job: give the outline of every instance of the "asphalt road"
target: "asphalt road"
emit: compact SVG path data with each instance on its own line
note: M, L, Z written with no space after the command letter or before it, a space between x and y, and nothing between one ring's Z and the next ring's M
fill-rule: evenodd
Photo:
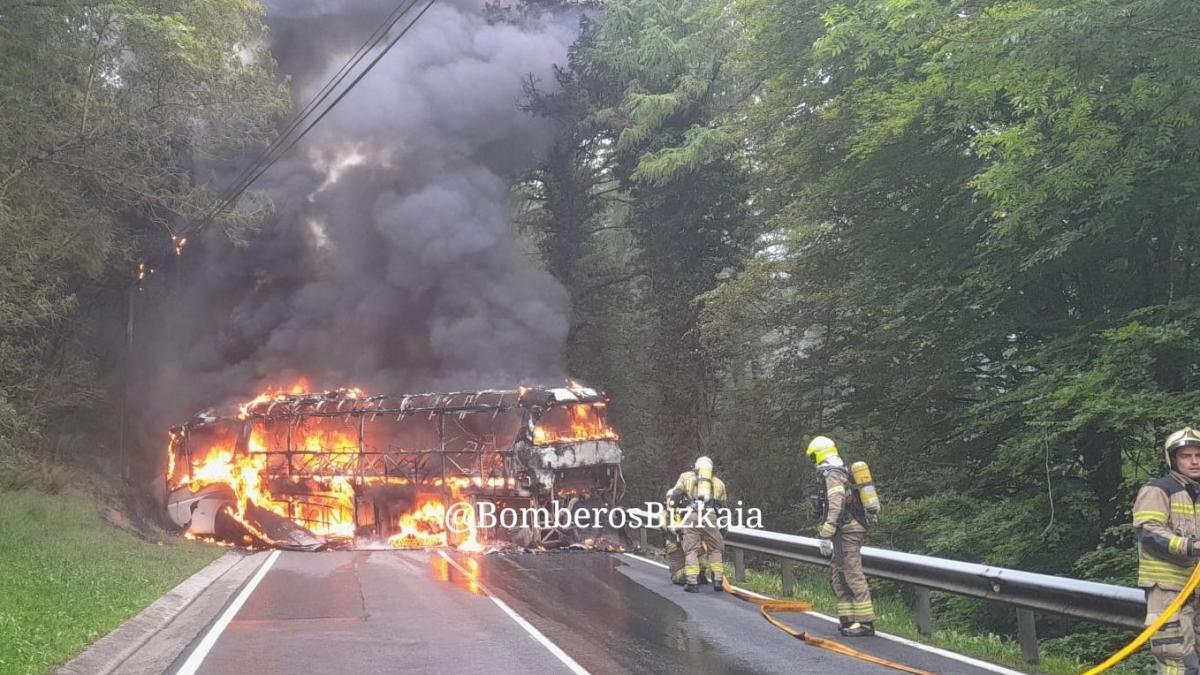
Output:
M667 580L666 570L632 556L577 552L536 554L480 555L431 551L348 551L319 553L280 552L255 585L253 577L225 611L179 655L169 672L216 674L290 675L296 673L584 673L891 673L895 671L804 644L765 622L753 605L721 593L686 594ZM933 672L978 674L990 671L877 636L853 641L854 648ZM795 627L838 640L834 624L808 614L781 615Z

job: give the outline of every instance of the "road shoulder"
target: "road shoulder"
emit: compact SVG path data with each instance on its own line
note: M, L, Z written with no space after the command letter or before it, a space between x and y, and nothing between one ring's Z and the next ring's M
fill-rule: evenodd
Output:
M162 673L211 621L261 562L262 554L249 554L239 551L229 551L161 597L141 612L95 643L83 653L57 670L58 675L97 675L145 673Z

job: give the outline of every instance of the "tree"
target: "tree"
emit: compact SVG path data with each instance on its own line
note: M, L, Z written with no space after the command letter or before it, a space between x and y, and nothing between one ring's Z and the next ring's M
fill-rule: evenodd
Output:
M721 379L702 351L696 330L697 297L717 285L718 276L737 266L746 246L745 213L747 196L738 146L727 120L739 94L724 71L729 25L717 3L677 0L666 3L624 0L605 4L603 15L595 24L587 20L553 94L530 88L529 109L560 121L563 133L541 169L531 178L529 195L537 202L535 225L548 266L571 289L575 304L568 363L574 373L602 383L614 394L615 412L631 451L628 473L637 494L648 497L662 491L659 486L701 454L714 451L712 419Z
M287 105L286 88L275 79L273 62L263 43L262 7L248 0L149 3L132 0L119 2L11 3L0 10L0 163L0 257L6 262L0 269L0 455L7 457L53 445L43 432L49 416L73 410L107 407L98 370L103 368L109 327L122 325L124 316L97 316L94 308L124 297L134 278L137 261L151 251L171 250L171 235L187 222L203 221L216 200L208 185L215 167L264 140ZM252 209L215 220L233 233L255 221Z
M890 510L890 542L904 548L1041 570L1122 579L1132 567L1126 523L1132 489L1162 466L1154 446L1194 410L1196 282L1191 273L1196 226L1195 32L1200 13L1190 5L1150 1L1007 2L792 2L755 0L737 5L745 39L736 54L741 74L763 86L744 109L755 199L768 233L745 272L706 297L704 332L715 346L727 345L738 324L752 327L764 373L756 386L796 410L805 436L830 429L873 464L884 494L905 499ZM753 307L764 307L753 322L743 319Z

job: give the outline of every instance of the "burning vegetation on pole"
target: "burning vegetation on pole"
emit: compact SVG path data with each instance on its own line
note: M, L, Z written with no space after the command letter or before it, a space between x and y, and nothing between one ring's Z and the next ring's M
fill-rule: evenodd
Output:
M535 548L573 544L593 545L598 539L620 547L619 537L550 528L477 531L471 518L463 519L464 527L447 529L447 509L458 502L473 505L487 500L499 507L537 507L556 501L565 508L590 508L614 505L623 487L619 438L606 421L606 395L572 382L567 387L405 395L368 395L355 388L311 394L304 385L260 395L225 416L208 410L170 431L167 476L169 516L189 534L248 544L307 550L369 544L406 548L449 546L479 550L487 542Z

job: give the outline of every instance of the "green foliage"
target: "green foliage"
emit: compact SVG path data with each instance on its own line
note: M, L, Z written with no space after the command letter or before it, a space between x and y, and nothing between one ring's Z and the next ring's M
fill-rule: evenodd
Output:
M735 137L726 129L694 126L686 131L681 145L646 154L642 156L632 176L634 180L651 185L663 185L679 177L694 174L707 166L728 156L737 146Z
M1137 486L1164 471L1158 447L1167 432L1196 420L1200 391L1198 240L1200 128L1197 124L1200 6L1163 0L989 0L654 2L611 2L574 55L575 118L596 142L574 165L597 167L621 203L588 202L601 236L583 238L566 268L594 279L618 265L620 282L575 295L571 368L612 391L638 496L655 495L697 449L714 456L734 495L750 489L772 528L804 531L811 470L798 451L817 432L833 435L850 458L870 461L886 505L878 543L957 558L1128 583L1135 568L1128 510ZM1064 622L1045 622L1043 629L1073 653L1094 659L1114 638ZM1011 618L974 601L946 601L956 625L993 632L1011 631ZM573 212L558 210L543 221L548 241L559 241Z
M586 21L568 67L559 74L560 93L527 90L529 110L559 120L563 134L542 165L519 186L531 205L527 226L535 232L550 271L567 283L575 302L568 358L571 371L586 380L602 383L614 396L614 415L621 425L629 452L626 470L632 493L642 498L661 495L671 472L688 467L698 453L718 448L711 437L711 394L717 387L714 366L699 341L696 298L718 286L720 276L739 266L748 248L745 175L738 157L739 139L729 121L737 88L724 69L730 28L712 2L689 0L622 0L605 4L601 22Z
M103 309L119 306L133 280L137 259L170 246L170 234L206 214L216 198L208 189L210 166L245 152L266 138L288 101L286 90L275 78L273 62L263 43L262 7L246 0L205 0L198 2L120 2L11 3L0 10L0 185L0 377L0 455L57 453L59 442L46 434L46 420L71 411L105 407L104 371L113 365L105 344L124 314ZM217 222L233 235L252 223L258 214L244 211Z
M75 656L86 646L114 628L219 555L221 550L189 542L177 542L165 546L145 541L102 521L91 498L71 492L55 495L29 491L15 492L0 491L0 635L0 672L41 673Z

